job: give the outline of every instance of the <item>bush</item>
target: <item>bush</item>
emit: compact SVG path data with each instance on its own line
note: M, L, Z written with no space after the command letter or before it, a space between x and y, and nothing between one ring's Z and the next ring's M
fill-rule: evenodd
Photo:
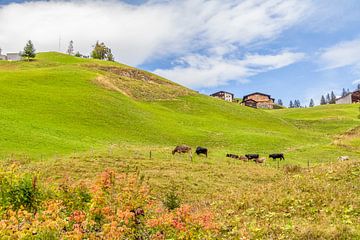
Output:
M0 201L1 209L5 210L10 208L14 210L24 209L30 212L36 212L37 209L41 201L41 193L38 188L37 183L37 177L26 174L16 175L16 169L11 170L13 171L3 172L0 176Z
M53 188L53 186L43 185L41 189L36 186L31 175L24 175L0 171L1 185L0 239L95 239L100 238L105 239L202 239L217 235L217 228L214 223L212 212L204 212L197 209L193 209L189 206L181 206L174 187L169 193L167 199L171 208L176 210L170 212L150 194L150 189L139 174L118 174L111 170L107 170L100 175L96 181L78 186L67 181L57 188ZM39 205L39 192L47 192Z

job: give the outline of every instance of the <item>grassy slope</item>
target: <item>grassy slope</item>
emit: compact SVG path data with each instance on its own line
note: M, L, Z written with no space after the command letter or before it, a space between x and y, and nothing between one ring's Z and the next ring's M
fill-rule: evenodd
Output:
M294 125L262 111L242 107L193 93L175 99L156 101L140 101L127 97L120 93L99 87L94 81L99 75L110 76L105 72L101 72L94 68L88 68L89 64L100 66L115 66L121 69L127 66L111 63L80 59L54 53L39 54L37 61L29 63L24 62L14 63L0 62L0 94L3 99L0 103L0 110L3 116L0 120L1 127L0 134L0 149L2 155L13 153L18 154L26 154L37 157L41 154L46 155L65 154L103 147L117 143L123 143L168 146L184 143L194 146L198 144L216 148L221 152L230 151L242 152L249 151L263 153L270 151L284 151L290 147L300 145L304 142L311 141L312 136L302 134Z
M359 126L358 105L342 105L325 106L308 109L287 109L272 111L265 111L248 108L189 92L186 96L178 96L174 99L157 101L142 101L137 98L130 98L120 93L99 87L94 81L98 76L116 77L111 74L87 66L93 64L129 68L118 64L73 58L53 53L40 54L37 61L29 63L0 63L0 113L0 150L3 155L24 153L36 159L30 161L22 160L25 169L39 172L46 178L61 180L66 175L82 181L90 178L107 168L113 168L125 172L139 171L147 177L156 195L161 196L171 184L177 185L183 201L214 209L226 227L236 237L244 226L253 238L279 238L287 236L314 239L332 236L346 237L349 231L359 234L357 224L359 190L355 183L359 180L359 137L357 129L344 133ZM308 159L312 163L334 161L338 155L350 155L354 161L348 164L339 164L310 169L310 173L304 169L294 175L285 173L282 169L272 168L277 165L270 160L265 167L224 158L226 152L240 153L257 152L264 154L277 151L286 152L286 163L306 165ZM169 153L173 146L181 143L209 146L210 158L195 157L191 163L185 155L172 157ZM142 87L137 81L136 88L147 90L149 86ZM40 154L47 156L46 161L39 161ZM152 160L147 156L152 150Z

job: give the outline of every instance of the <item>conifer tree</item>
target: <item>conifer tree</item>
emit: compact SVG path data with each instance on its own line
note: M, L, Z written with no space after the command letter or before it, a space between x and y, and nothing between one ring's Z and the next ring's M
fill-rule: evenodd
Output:
M278 99L278 105L283 106L283 103L281 99Z
M343 88L342 93L342 97L344 97L347 93L345 89L346 88Z
M322 95L320 102L321 105L325 105L326 103L325 97Z
M326 96L326 104L330 104L331 100L330 98L330 94L328 93Z
M73 41L72 39L69 43L68 49L67 52L69 55L73 55L74 53Z
M29 62L31 58L35 58L36 54L35 51L36 51L33 44L31 40L29 40L24 48L24 52L22 53L22 57L27 58L27 59Z
M311 99L309 105L309 107L314 107L315 106L314 101L315 100Z
M294 105L291 99L289 106L289 108L294 108Z
M331 93L330 100L330 104L335 104L336 100L336 97L333 91Z

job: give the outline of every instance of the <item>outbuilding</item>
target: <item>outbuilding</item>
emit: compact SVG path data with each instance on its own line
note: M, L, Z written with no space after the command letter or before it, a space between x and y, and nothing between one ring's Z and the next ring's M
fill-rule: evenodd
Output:
M356 90L356 91L348 93L345 95L341 97L336 99L335 102L337 104L345 104L360 103L360 90Z

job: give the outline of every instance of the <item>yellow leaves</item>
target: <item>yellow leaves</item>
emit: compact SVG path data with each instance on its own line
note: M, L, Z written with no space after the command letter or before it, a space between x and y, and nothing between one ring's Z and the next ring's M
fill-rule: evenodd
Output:
M150 196L150 188L142 182L138 174L118 174L111 170L105 170L94 183L89 183L88 187L81 185L81 191L70 185L71 180L57 190L66 195L59 194L52 188L52 198L43 201L35 214L22 209L15 211L6 208L0 222L0 240L3 236L15 238L24 238L34 236L40 236L44 233L67 239L133 239L140 236L153 239L184 238L182 239L200 238L217 231L217 225L214 220L214 215L208 211L204 212L193 208L189 205L183 205L179 208L170 212L163 208L160 202L153 200L157 198ZM85 202L77 203L82 199L86 199ZM71 194L77 194L75 198ZM82 203L86 204L85 208Z

